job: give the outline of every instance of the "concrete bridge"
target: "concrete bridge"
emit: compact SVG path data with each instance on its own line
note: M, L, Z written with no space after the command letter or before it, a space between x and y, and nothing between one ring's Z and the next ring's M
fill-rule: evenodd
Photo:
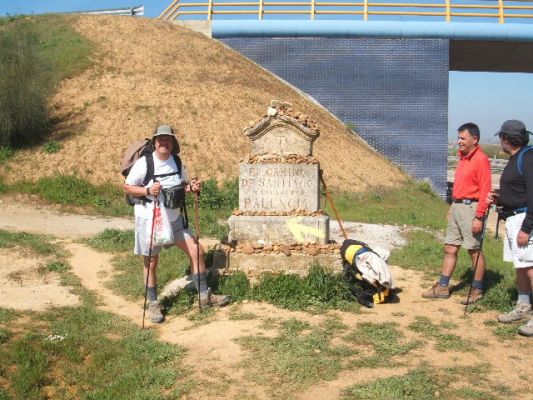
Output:
M331 0L277 1L254 0L235 2L227 0L175 0L159 17L203 30L306 93L337 116L379 151L419 179L428 179L440 195L446 194L449 71L533 72L533 2L498 0L437 0L433 3Z

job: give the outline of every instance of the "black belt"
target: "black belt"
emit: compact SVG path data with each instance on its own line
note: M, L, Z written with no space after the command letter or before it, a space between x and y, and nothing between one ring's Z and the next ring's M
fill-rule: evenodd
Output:
M453 203L463 203L468 205L474 202L478 202L478 199L471 199L465 198L463 199L453 199Z
M500 219L506 220L508 218L512 216L527 212L528 211L527 207L520 207L522 208L512 209L503 209L497 210Z

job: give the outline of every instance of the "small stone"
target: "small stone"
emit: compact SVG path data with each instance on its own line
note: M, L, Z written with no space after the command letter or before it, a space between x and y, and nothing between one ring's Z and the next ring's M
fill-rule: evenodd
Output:
M292 254L290 248L286 245L281 245L280 247L280 251L284 253L286 256L290 256Z
M254 247L249 243L245 243L242 248L242 252L245 254L253 254L254 252Z
M315 256L319 254L320 252L320 250L315 246L307 246L305 250L307 254L312 255L310 256Z

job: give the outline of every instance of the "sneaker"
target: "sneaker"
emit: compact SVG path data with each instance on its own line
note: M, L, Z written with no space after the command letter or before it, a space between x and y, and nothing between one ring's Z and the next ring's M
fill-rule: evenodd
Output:
M518 333L521 335L528 337L529 337L533 336L533 316L528 322L527 324L522 326L518 329Z
M460 301L461 304L466 305L472 304L475 303L483 298L483 294L482 290L474 288L470 291L470 296Z
M531 305L524 303L517 303L514 309L507 313L498 315L497 320L502 323L509 323L521 320L530 317L531 313Z
M200 305L201 309L206 309L212 307L221 307L229 304L230 300L229 296L221 295L216 295L212 293L212 289L208 288L205 294L200 296Z
M161 306L158 301L154 301L150 302L148 310L149 310L149 314L150 320L154 323L162 323L164 320L164 315L163 315L161 310Z
M442 286L437 282L427 291L423 293L422 292L422 297L425 298L439 298L446 299L450 297L449 287L447 286Z

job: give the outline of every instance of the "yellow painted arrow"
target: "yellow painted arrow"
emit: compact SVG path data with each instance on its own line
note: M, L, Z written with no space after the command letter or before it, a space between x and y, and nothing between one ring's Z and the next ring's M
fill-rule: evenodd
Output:
M313 235L319 238L324 238L326 234L319 229L311 227L301 223L303 217L296 217L288 220L286 224L290 232L291 232L298 242L305 242L306 240L303 234Z

